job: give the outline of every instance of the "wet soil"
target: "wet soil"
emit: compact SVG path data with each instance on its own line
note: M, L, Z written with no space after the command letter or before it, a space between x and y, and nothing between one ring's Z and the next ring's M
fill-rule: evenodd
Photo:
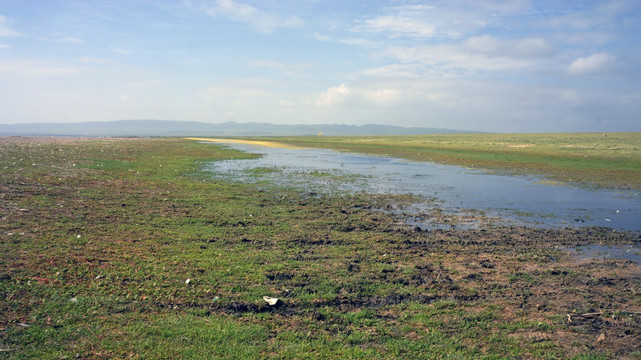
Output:
M485 225L477 228L451 227L431 229L406 223L403 212L379 211L386 207L401 209L411 202L403 197L367 194L332 196L293 192L284 195L249 187L224 199L226 208L241 205L265 210L266 214L247 216L245 208L222 216L212 210L201 210L208 202L186 202L185 197L213 193L206 183L188 193L172 198L166 191L128 179L85 177L85 171L70 166L51 178L22 176L17 170L0 180L0 224L6 252L1 259L0 284L8 289L0 318L3 328L27 321L33 312L61 295L40 298L21 287L29 281L35 285L56 285L67 298L66 284L74 283L73 291L102 291L100 300L115 298L120 300L95 309L106 319L115 314L163 314L168 312L194 310L205 316L221 316L261 324L269 320L273 339L283 332L342 334L360 328L345 320L345 315L365 310L382 323L382 329L365 328L373 333L397 330L399 334L377 336L407 337L400 329L415 327L461 337L479 349L486 345L484 338L497 334L513 338L527 352L542 344L554 349L558 359L589 354L614 358L638 358L641 348L641 264L632 260L581 257L566 249L588 245L641 247L640 233L602 227L552 228L494 225L481 214L470 215ZM233 277L221 269L209 281L222 289L214 302L213 295L194 286L185 291L184 278L207 277L219 265L210 259L217 253L240 251L244 256L238 260L251 262L251 278ZM163 216L192 225L189 233L173 232L184 223L158 222L133 238L136 228L120 231L113 223L141 224ZM49 258L49 254L65 242L77 241L78 223L102 235ZM269 295L281 299L277 306L270 306L251 292L254 285L272 291ZM453 224L465 223L467 219L436 210L428 215ZM433 309L431 328L407 319ZM98 288L95 269L111 269L109 282ZM70 269L64 282L55 278L56 266ZM156 269L143 277L130 270L145 271L143 265ZM68 173L78 181L71 185L59 179ZM35 202L44 195L57 198L55 203ZM84 222L61 224L57 220L81 218ZM146 298L130 298L132 287ZM181 253L190 254L189 261L176 261ZM225 230L213 237L208 231L213 228ZM59 231L56 239L49 239L47 232ZM75 195L80 189L87 192L86 199ZM473 336L465 332L471 328L480 330ZM179 283L171 276L181 270ZM13 139L17 145L27 140ZM200 268L200 263L215 265ZM18 202L30 203L30 209Z
M542 178L502 175L477 169L443 165L429 162L416 162L395 158L347 153L330 150L264 147L248 144L229 143L230 147L251 153L262 154L258 159L245 160L216 161L207 166L214 176L244 182L269 182L279 186L296 186L316 193L366 192L372 194L411 194L416 196L412 221L425 227L447 228L451 222L442 222L439 217L415 216L420 213L435 208L441 209L444 213L456 215L458 219L466 218L466 222L456 221L457 226L478 227L482 224L467 213L481 213L487 217L483 220L504 224L520 224L543 227L573 227L606 226L619 230L640 231L641 226L638 220L641 216L641 195L634 191L598 189L546 181Z
M371 231L393 234L392 239L376 245L384 254L366 259L356 254L340 263L341 268L328 271L338 284L336 296L326 297L318 292L318 274L292 271L273 271L265 273L265 284L275 289L285 289L275 294L284 301L275 307L258 301L233 301L218 303L206 308L213 313L220 312L235 316L268 313L283 319L302 318L314 321L321 331L332 333L342 321L333 315L368 309L387 321L401 321L404 307L413 304L436 304L445 302L469 311L491 307L497 310L497 324L536 324L513 330L510 335L525 343L553 342L562 348L567 356L582 353L586 348L623 358L641 351L641 281L641 264L620 258L604 260L581 258L563 249L589 244L616 245L641 243L639 233L617 232L609 228L559 229L537 229L507 226L484 229L453 230L449 229L426 230L415 227L398 225L390 221L365 225ZM332 236L298 236L288 241L300 250L295 258L303 268L318 261L319 257L345 246L345 242L332 240ZM367 288L373 284L385 288L398 288L384 294L368 295ZM313 301L300 301L299 294L318 294ZM363 231L363 229L337 228L342 232ZM337 278L344 271L352 280Z

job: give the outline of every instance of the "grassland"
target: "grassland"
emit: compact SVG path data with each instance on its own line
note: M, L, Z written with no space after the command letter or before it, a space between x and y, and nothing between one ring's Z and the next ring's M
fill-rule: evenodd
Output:
M13 359L177 359L352 358L375 359L410 358L574 358L578 359L641 358L641 266L630 261L577 259L560 247L590 244L629 244L639 240L638 235L605 229L553 230L501 227L478 230L425 230L404 226L391 215L373 210L403 200L387 196L319 196L282 188L213 180L200 170L203 162L250 156L210 144L180 139L76 139L0 138L0 358ZM266 305L263 295L281 298L279 306Z
M274 141L295 146L328 148L372 154L393 156L422 161L433 161L510 173L540 175L556 181L578 183L591 186L641 189L641 133L578 133L572 134L474 134L354 137L283 137L261 138L265 141Z

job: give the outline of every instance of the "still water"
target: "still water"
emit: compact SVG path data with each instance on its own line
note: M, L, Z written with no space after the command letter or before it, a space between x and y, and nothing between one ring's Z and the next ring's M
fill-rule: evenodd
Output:
M453 214L469 214L471 210L503 223L545 227L568 227L603 226L618 230L641 231L641 196L640 192L588 189L565 185L556 185L544 182L541 178L490 174L481 170L424 162L418 162L386 157L364 155L321 149L298 149L272 148L242 144L225 145L243 151L264 155L258 159L218 161L210 163L206 168L216 176L244 182L271 182L299 187L306 191L318 193L364 192L380 194L410 194L420 196L424 201L416 205L418 209L437 208Z

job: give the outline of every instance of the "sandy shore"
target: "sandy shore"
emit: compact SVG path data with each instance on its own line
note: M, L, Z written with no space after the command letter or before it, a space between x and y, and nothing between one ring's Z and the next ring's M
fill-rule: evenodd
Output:
M245 144L262 146L276 148L301 148L296 146L295 146L277 142L261 141L245 140L237 139L213 138L194 138L190 137L185 139L193 140L220 143Z

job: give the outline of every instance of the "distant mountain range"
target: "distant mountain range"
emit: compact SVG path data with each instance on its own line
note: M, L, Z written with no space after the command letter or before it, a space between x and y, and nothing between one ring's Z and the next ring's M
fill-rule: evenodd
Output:
M145 120L120 120L120 121L68 123L0 124L0 136L77 136L100 137L129 137L133 136L142 137L165 136L210 136L214 137L233 136L281 136L316 135L320 133L331 136L344 135L401 135L473 133L469 131L436 128L406 127L383 125L364 125L360 126L352 125L327 124L311 125L280 125L268 123L241 123L229 122L217 124L188 121Z

